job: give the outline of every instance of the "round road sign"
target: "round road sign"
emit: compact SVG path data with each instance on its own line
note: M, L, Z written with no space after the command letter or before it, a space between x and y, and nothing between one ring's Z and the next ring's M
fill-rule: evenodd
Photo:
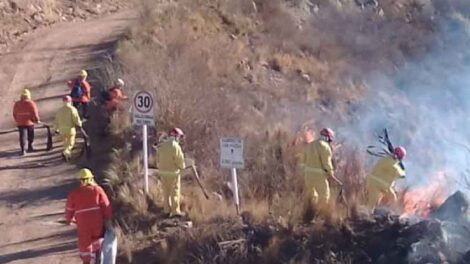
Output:
M144 91L140 91L135 95L134 100L134 109L138 112L144 114L149 113L153 108L154 103L153 100L152 95L148 92Z

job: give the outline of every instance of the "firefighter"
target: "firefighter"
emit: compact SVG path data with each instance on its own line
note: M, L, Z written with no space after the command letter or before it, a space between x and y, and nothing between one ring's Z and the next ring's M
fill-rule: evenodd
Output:
M25 155L25 152L33 152L34 150L33 146L34 138L34 124L40 123L37 105L31 98L31 93L28 89L24 89L20 97L20 101L15 102L13 109L13 116L18 128L19 132L19 140L21 152L20 153L21 155ZM27 137L28 148L25 151L25 143Z
M71 158L72 150L75 144L76 132L76 127L82 127L82 123L80 117L76 108L72 106L72 98L69 96L64 96L63 101L64 105L59 110L55 117L54 125L55 131L61 135L63 141L64 147L62 154L62 158L67 161Z
M126 100L129 98L123 94L123 88L125 84L123 80L118 78L114 86L107 91L107 96L105 104L105 109L110 116L114 111L116 111L118 106L121 101Z
M372 171L368 176L366 180L368 194L367 199L367 204L370 209L373 210L379 201L380 195L383 195L387 200L397 202L397 196L393 188L392 184L396 179L405 177L405 172L401 165L401 161L405 158L406 154L406 149L400 146L395 148L392 156L388 156L380 159L375 165Z
M103 240L105 227L109 227L111 224L112 210L109 199L103 189L96 184L92 172L85 168L80 170L79 174L80 186L71 192L68 196L66 204L65 217L66 223L70 225L72 222L76 223L77 229L79 254L84 264L96 263L99 254Z
M169 137L162 143L158 146L156 158L156 165L159 170L162 185L164 202L164 212L170 217L177 217L182 216L180 208L181 176L182 172L185 168L184 154L180 145L180 140L185 137L182 130L178 128L174 128L169 133Z
M309 125L305 125L301 127L301 129L297 132L296 136L290 145L291 149L294 154L296 164L300 164L303 157L303 153L306 146L310 143L314 141L314 133L312 127ZM304 168L299 167L300 171L303 171L303 169Z
M301 159L301 166L303 171L304 177L305 188L304 192L306 201L308 206L315 205L324 206L328 204L330 197L330 185L342 185L341 181L336 178L332 162L332 149L331 145L335 135L334 131L329 128L325 128L321 130L319 139L312 141L305 146L303 152Z
M73 106L79 110L80 116L83 118L88 119L89 117L88 111L89 103L91 100L91 86L87 80L88 74L86 70L80 70L79 77L73 80L68 81L68 85L71 90L70 95L73 102Z

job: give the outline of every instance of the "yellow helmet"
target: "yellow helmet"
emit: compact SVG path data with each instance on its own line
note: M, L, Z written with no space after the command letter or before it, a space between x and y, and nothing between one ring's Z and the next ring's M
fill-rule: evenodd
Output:
M27 100L31 99L31 93L29 89L24 89L21 95L21 98L24 99L29 99Z
M80 180L84 180L93 179L94 177L94 176L90 170L85 168L83 169L81 169L79 173L79 178Z
M88 75L87 71L85 70L81 70L79 76L82 77L87 77Z

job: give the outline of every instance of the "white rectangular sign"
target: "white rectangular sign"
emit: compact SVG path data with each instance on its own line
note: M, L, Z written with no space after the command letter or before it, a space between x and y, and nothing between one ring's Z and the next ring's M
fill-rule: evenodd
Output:
M139 91L134 94L133 103L133 125L137 126L141 126L145 125L155 127L154 114L154 103L153 96L149 92L145 91Z
M222 168L244 168L243 147L243 140L238 138L220 138L220 164Z

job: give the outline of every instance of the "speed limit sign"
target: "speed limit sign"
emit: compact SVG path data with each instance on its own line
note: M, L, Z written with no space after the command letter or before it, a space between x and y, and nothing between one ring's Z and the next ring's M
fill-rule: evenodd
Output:
M155 126L154 115L154 102L152 94L146 91L139 91L134 95L133 102L133 124L137 126L147 125L148 126Z

